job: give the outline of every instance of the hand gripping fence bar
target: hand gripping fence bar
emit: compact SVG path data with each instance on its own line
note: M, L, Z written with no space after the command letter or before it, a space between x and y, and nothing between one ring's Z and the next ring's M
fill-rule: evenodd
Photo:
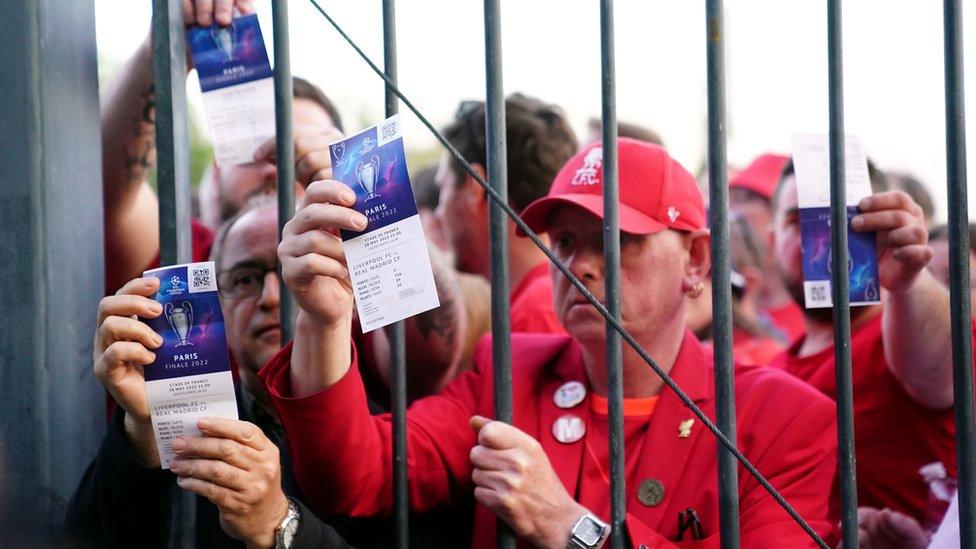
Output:
M511 379L511 350L510 341L508 235L504 210L499 207L499 203L507 203L507 177L506 108L503 89L500 0L484 0L484 23L486 78L486 144L488 179L500 200L491 202L489 214L489 233L491 276L491 317L493 374L493 410L495 419L508 423L512 423L513 409ZM496 542L499 549L516 549L516 540L513 530L502 520L498 518Z
M308 0L316 9L370 67L393 90L403 103L447 150L452 157L482 186L487 194L512 220L581 294L605 319L608 323L622 338L651 368L685 405L750 474L806 533L823 549L831 549L823 540L741 452L695 404L688 396L656 363L639 344L573 274L555 256L539 237L475 170L402 92L365 53L321 6L317 0Z
M407 466L407 436L406 413L407 401L406 378L406 350L404 321L399 321L387 327L390 343L390 400L392 416L392 453L394 477L393 476L394 520L394 546L400 549L406 549L409 544L409 500ZM398 113L397 97L393 92L397 79L395 4L395 0L382 0L382 9L385 79L388 83L385 89L385 105L386 117Z

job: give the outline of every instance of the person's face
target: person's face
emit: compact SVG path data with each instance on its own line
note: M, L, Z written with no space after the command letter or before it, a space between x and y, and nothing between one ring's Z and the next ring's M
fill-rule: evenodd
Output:
M933 250L934 254L928 265L928 268L935 278L947 287L950 283L949 244L947 239L930 240L929 244ZM971 249L968 255L969 259L971 297L971 309L972 315L976 318L976 278L976 256Z
M689 256L682 234L676 231L665 230L651 235L637 235L621 232L620 287L621 318L625 328L636 337L652 333L674 322L684 323L683 312L685 268ZM605 303L605 281L602 220L595 215L579 207L566 205L553 210L548 231L553 252L601 303ZM558 318L570 334L584 345L602 345L605 341L605 320L556 268L552 266L554 307Z
M270 206L250 211L235 222L226 237L220 264L218 268L220 273L221 301L224 316L228 346L241 367L254 373L280 349L279 282L276 273L278 232L276 207Z
M768 233L773 217L770 204L757 195L748 191L741 189L730 189L729 196L729 207L730 211L741 216L745 220L756 235L764 235Z
M788 175L780 190L776 208L773 214L773 229L772 252L785 286L798 304L804 304L801 234L795 175Z
M459 185L458 177L453 168L450 158L445 154L441 159L435 178L435 182L439 188L439 200L435 215L441 226L443 233L454 255L456 268L460 271L488 276L488 259L486 227L481 232L477 229L486 225L480 212L478 200L484 201L483 196L479 198L466 183Z
M222 221L228 219L240 211L247 199L258 194L275 192L277 179L277 169L273 164L264 163L260 164L214 166L214 181L216 185L216 196ZM334 124L328 113L316 103L307 99L294 99L293 104L293 130L296 135L333 128ZM296 182L295 186L296 200L304 194L304 188Z

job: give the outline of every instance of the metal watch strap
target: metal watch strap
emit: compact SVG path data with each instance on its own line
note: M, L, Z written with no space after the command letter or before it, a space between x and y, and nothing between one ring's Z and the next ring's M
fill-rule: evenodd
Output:
M610 532L609 525L591 513L586 513L578 519L571 529L569 538L567 544L567 549L598 549L603 545L609 536ZM578 531L582 524L588 520L594 522L598 525L602 526L602 532L600 537L595 544L588 544L578 537Z
M301 517L301 513L296 503L289 496L288 501L288 510L284 518L275 530L275 549L289 549L291 545L299 522Z

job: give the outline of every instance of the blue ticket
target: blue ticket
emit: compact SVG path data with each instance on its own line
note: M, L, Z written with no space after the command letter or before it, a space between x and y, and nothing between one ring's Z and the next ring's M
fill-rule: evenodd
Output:
M349 186L356 194L355 209L368 218L367 228L362 232L341 231L348 268L353 284L357 307L363 331L367 332L439 306L426 242L408 174L399 117L394 115L383 122L330 146L333 177Z
M231 164L245 164L253 162L253 153L257 146L275 135L273 72L265 46L257 16L253 14L233 19L229 26L192 27L187 30L187 40L198 75L203 96L204 108L213 144L215 159L218 165Z
M154 298L163 306L163 314L153 319L143 319L164 341L156 351L156 361L144 367L149 407L161 463L166 469L172 456L171 441L181 435L200 436L195 422L202 417L213 416L237 419L237 408L224 325L217 288L214 262L202 262L165 267L148 271L143 274L159 278L161 285Z
M807 308L832 308L831 278L833 267L831 253L828 141L826 134L799 134L793 136L794 148L793 157L796 174L804 281L805 304ZM880 302L880 283L877 260L876 232L856 232L850 225L851 219L858 214L857 203L871 192L867 163L860 141L853 137L848 137L845 149L845 166L848 237L848 258L849 296L851 305L866 305Z

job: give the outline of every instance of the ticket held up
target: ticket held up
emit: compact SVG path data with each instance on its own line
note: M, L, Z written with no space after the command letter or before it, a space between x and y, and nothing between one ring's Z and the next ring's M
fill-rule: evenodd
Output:
M829 143L826 134L798 134L793 136L793 159L796 176L802 251L803 257L805 308L832 308L831 277L832 263L830 229ZM856 137L847 136L845 146L845 174L848 234L848 261L850 305L871 305L880 301L880 282L878 270L875 232L857 232L850 227L850 220L859 213L858 202L872 193L866 157L861 143Z
M218 417L238 419L236 399L230 365L223 318L218 295L214 261L170 266L147 271L143 275L160 278L160 286L154 298L163 306L163 314L153 319L141 319L163 338L163 344L155 350L156 360L144 368L149 409L161 466L167 470L173 456L172 440L181 436L201 436L197 423L202 417Z
M273 75L257 16L252 14L233 19L231 25L225 27L215 24L209 27L193 27L187 30L187 40L199 77L205 111L214 151L215 162L219 165L248 164L254 162L253 155L258 146L275 135L275 120Z
M399 118L396 114L380 124L330 146L333 176L351 188L356 194L355 209L367 217L368 222L365 231L359 232L342 230L341 235L362 329L365 333L439 306L427 245L408 175Z

